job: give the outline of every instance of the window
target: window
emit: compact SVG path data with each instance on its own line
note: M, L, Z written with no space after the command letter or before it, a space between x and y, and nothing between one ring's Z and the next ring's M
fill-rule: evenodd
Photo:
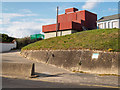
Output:
M99 29L102 29L103 28L103 24L101 23L102 24L98 24Z
M106 23L104 23L104 27L106 30Z
M112 21L112 28L118 28L118 21L114 21L113 23Z
M110 22L108 22L108 28L110 28Z

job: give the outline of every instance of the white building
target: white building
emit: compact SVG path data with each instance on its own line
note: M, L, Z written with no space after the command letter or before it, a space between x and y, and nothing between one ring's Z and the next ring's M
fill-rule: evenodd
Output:
M101 18L97 21L97 25L98 29L102 29L111 28L120 28L120 14L115 14L117 15L106 16Z
M17 47L17 44L15 40L14 42L10 43L1 43L0 41L0 53L2 52L11 51L9 50L13 49Z

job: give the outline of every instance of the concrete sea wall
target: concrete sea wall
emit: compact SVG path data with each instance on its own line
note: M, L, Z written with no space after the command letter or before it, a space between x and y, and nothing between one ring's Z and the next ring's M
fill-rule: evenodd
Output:
M34 67L34 63L7 63L3 62L2 65L2 75L11 75L16 76L20 76L24 77L22 76L27 77L32 77L30 76L34 75L35 72Z
M82 50L24 50L20 52L22 53L21 54L25 57L29 59L31 59L42 62L49 64L55 65L55 66L59 67L64 68L71 71L81 71L90 73L105 74L117 74L118 76L119 72L118 70L120 63L120 59L119 61L120 55L120 53L116 52L110 52L98 51Z

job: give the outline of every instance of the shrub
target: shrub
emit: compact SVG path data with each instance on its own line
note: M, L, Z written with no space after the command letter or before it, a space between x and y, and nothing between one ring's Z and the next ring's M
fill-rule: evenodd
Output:
M10 37L6 34L0 34L0 42L8 42L8 43L13 41L15 38L14 37Z
M16 39L17 43L17 49L20 49L25 46L31 43L33 43L42 39L31 40L30 37L23 37L25 38L20 38Z

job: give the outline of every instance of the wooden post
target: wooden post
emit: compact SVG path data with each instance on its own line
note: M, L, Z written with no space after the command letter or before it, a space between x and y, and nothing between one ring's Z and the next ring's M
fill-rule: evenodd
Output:
M59 27L58 26L58 11L59 7L57 5L57 12L56 23L56 38L58 36L57 33Z

